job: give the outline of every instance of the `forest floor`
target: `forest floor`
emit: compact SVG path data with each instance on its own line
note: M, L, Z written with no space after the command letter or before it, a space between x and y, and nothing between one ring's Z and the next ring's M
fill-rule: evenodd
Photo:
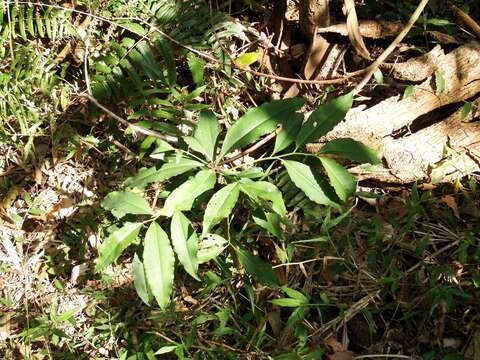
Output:
M272 268L281 286L268 286L257 280L263 276L239 264L232 246L215 259L198 266L199 282L178 265L167 310L141 300L131 260L142 246L139 239L100 272L96 267L106 237L117 230L120 222L103 201L143 167L165 160L160 142L152 149L151 134L139 134L121 122L125 118L139 126L180 139L189 132L200 110L211 109L222 117L226 132L247 110L270 100L301 96L308 100L301 111L308 114L320 104L352 89L354 82L320 87L281 80L280 75L299 78L313 65L316 80L339 77L363 68L368 62L357 55L340 27L324 35L334 57L321 63L306 51L308 44L299 35L296 3L288 1L284 40L273 46L268 31L276 27L266 20L273 10L268 2L245 1L242 5L225 2L219 13L228 16L206 40L174 22L177 42L191 46L196 57L174 42L170 50L157 46L163 57L171 50L174 62L162 61L162 74L124 54L121 71L129 76L120 93L111 86L110 54L120 49L149 58L140 48L143 39L135 23L119 22L132 31L127 41L125 31L116 33L114 21L104 19L129 16L144 19L139 1L134 11L121 2L111 1L95 9L102 18L89 19L91 4L78 7L86 11L72 20L77 32L93 27L84 48L72 40L22 38L22 16L16 34L0 59L0 94L9 106L0 106L0 322L0 357L4 359L319 359L338 360L371 359L472 360L480 359L480 180L478 169L478 128L477 49L473 34L456 23L454 15L433 0L416 28L402 43L355 101L360 107L347 114L345 121L323 140L351 137L379 151L383 162L375 168L341 163L357 176L356 189L339 207L322 206L284 188L266 165L267 179L281 189L287 210L283 242L245 219L259 209L246 207L246 199L231 211L234 219L216 233L235 233L252 254ZM387 1L385 19L406 22L418 1L402 8L397 1ZM141 191L154 210L160 208L166 189L159 180ZM392 36L370 37L362 33L374 59L391 43ZM232 164L231 169L251 163L271 150L265 143ZM368 1L357 9L360 18L373 20L379 5ZM211 63L201 55L216 56L227 53L236 63ZM197 204L190 219L199 228L205 207ZM135 72L152 82L136 94ZM400 121L386 130L384 113L396 114ZM176 84L158 90L160 81L169 81L172 63ZM474 14L476 2L462 1L456 5ZM336 2L330 11L335 20L343 15ZM270 80L255 74L255 70L278 74ZM421 54L423 63L409 62L409 72L402 65ZM89 96L98 99L108 110L91 105ZM147 122L157 116L163 120L159 128ZM304 151L313 154L319 140ZM108 38L117 45L98 45ZM452 56L461 64L452 70ZM398 155L414 152L413 160ZM365 129L365 119L369 119L370 132Z

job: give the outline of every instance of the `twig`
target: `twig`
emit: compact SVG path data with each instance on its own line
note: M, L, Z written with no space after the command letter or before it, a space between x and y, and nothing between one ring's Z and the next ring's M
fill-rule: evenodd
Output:
M451 9L454 15L460 20L468 26L475 34L478 39L480 39L480 25L472 18L470 16L454 5L451 5Z
M433 254L429 256L429 258L433 259L442 253L456 246L460 243L460 239L459 239L450 244L449 244L433 253ZM406 273L409 273L415 270L423 264L423 260L422 260L407 270Z
M224 165L232 162L256 150L274 138L281 129L282 128L280 128L265 137L249 148L234 156L230 158L226 159L218 164L219 165Z
M408 33L418 19L427 4L430 0L422 0L417 7L414 13L413 13L405 27L397 36L392 42L376 60L368 67L367 66L367 71L363 78L358 85L354 88L354 93L357 94L362 90L379 67L387 58L404 38Z

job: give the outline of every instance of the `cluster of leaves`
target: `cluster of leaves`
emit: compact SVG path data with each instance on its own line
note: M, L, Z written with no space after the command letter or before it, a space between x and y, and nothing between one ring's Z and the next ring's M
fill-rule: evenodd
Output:
M147 138L148 145L157 144L151 156L164 162L161 166L141 169L137 175L124 181L125 191L110 193L103 202L103 207L114 215L122 225L114 230L101 246L96 269L100 271L116 260L127 247L135 242L143 226L149 223L143 242L143 261L136 255L133 262L133 269L136 289L143 300L149 304L153 295L162 309L169 304L174 278L175 254L187 273L198 280L198 265L218 256L229 245L239 262L253 277L269 286L279 286L273 269L259 257L249 252L238 236L232 236L227 220L224 228L216 226L236 213L250 214L257 225L284 242L283 226L290 226L282 193L272 181L271 174L285 169L290 180L314 203L339 209L356 191L356 178L331 156L341 157L361 163L379 163L376 153L352 139L339 139L327 143L317 155L304 153L305 145L327 134L345 115L352 105L354 94L348 93L319 106L305 121L298 111L305 102L300 98L273 101L249 110L230 127L222 140L219 121L211 111L202 111L191 135L180 138L176 148L162 140ZM270 156L258 158L250 165L235 165L234 152L258 141L263 135L278 133ZM154 211L139 191L148 185L182 177L184 182L174 183L173 189L159 194L165 199L162 208ZM203 212L201 231L197 232L185 214L190 212L192 219L196 219L198 212ZM170 218L170 237L158 224ZM265 163L265 169L255 165ZM321 175L320 167L324 170L326 177ZM137 216L137 221L131 222L132 216ZM241 194L247 201L240 202ZM245 219L244 228L251 220Z

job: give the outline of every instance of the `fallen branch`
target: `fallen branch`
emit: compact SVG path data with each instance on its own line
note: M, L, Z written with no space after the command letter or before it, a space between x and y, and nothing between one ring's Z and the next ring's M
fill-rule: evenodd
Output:
M354 91L357 95L368 82L373 75L378 69L379 67L387 58L408 33L418 19L427 4L430 0L422 0L417 7L415 11L410 18L404 29L400 32L390 45L384 51L367 69L367 71L360 83L355 87Z

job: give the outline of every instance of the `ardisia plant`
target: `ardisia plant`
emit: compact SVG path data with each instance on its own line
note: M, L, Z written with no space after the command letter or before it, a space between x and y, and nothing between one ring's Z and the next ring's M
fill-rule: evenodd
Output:
M281 286L272 266L250 251L240 236L233 236L232 221L240 222L243 229L255 224L283 243L287 241L283 229L291 226L282 191L276 186L273 175L286 171L289 181L304 193L309 200L317 204L342 210L342 206L355 194L357 179L333 158L344 158L355 162L377 164L379 160L375 152L364 145L352 139L336 139L325 144L317 154L306 153L305 146L325 135L344 119L353 102L353 93L348 93L321 105L305 120L299 109L305 104L302 98L275 100L249 110L228 129L223 138L220 122L212 111L202 111L190 136L181 137L174 145L157 138L146 138L141 147L157 146L150 156L162 162L157 166L140 169L137 175L126 180L122 190L109 193L101 205L117 219L116 226L100 247L96 270L100 272L117 260L124 250L134 243L144 250L133 256L132 269L136 289L141 299L150 305L154 298L163 310L169 305L173 286L176 258L190 276L200 281L199 265L216 258L227 248L235 266L241 266L259 282L272 287ZM150 205L143 191L152 183L160 184L152 204L159 198L164 198L162 206ZM248 161L240 161L248 154L257 154L261 149L265 153Z

